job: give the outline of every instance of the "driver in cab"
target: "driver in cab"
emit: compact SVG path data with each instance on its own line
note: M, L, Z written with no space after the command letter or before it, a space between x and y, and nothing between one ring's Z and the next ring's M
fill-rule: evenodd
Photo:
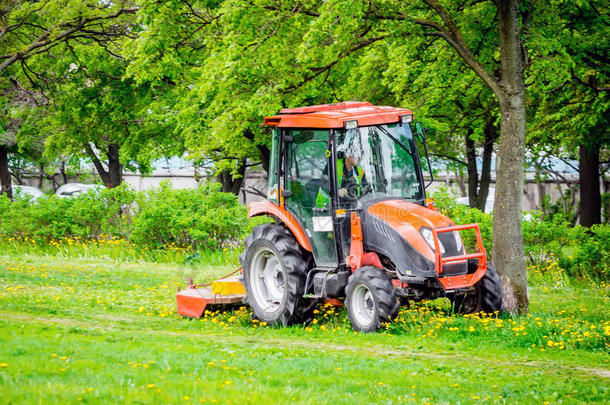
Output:
M350 200L358 197L361 195L361 191L364 179L364 171L359 165L359 160L354 153L345 152L345 158L337 158L337 176L338 194L340 198Z
M342 203L347 204L351 204L363 194L363 188L368 190L364 171L359 165L359 160L357 154L346 152L345 154L339 151L339 156L336 163L337 173L337 178L338 196ZM319 187L318 194L315 203L318 208L326 207L330 200L330 196L325 188Z

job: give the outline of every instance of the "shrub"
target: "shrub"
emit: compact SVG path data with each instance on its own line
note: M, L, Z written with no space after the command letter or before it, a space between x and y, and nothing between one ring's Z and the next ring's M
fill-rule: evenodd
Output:
M610 275L610 224L595 225L589 229L578 226L572 226L565 217L557 215L543 219L540 213L530 212L532 218L523 222L523 230L524 250L529 265L544 269L548 263L557 263L569 276L580 278L589 277L607 279ZM440 212L446 215L458 224L478 223L487 253L491 254L493 216L457 203L447 188L442 188L432 195ZM468 246L473 243L466 236L464 243Z
M132 234L130 238L133 242L157 248L169 246L184 247L191 247L195 249L214 249L240 242L243 229L247 227L246 208L240 205L236 196L232 194L220 192L220 185L216 184L203 185L196 189L175 190L171 189L170 184L166 182L159 187L139 194L136 203L137 208L133 220Z
M90 239L97 238L104 233L115 236L122 236L127 232L128 224L124 224L129 219L123 212L128 211L135 198L135 193L125 185L112 189L105 189L101 191L91 190L87 193L70 198L60 198L54 195L44 196L32 201L27 197L18 197L12 202L3 196L0 203L0 235L7 237L27 238L47 242L54 239L69 238L77 238Z

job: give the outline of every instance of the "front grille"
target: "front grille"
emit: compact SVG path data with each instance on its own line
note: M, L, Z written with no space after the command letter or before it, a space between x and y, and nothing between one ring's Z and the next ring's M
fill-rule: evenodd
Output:
M444 258L454 256L464 255L463 247L458 251L457 246L456 239L454 235L457 232L459 238L459 231L455 231L453 232L445 232L437 234L440 242L442 243L445 249L445 253L443 255ZM465 260L463 263L455 263L447 264L443 266L443 276L450 276L468 274L468 264Z

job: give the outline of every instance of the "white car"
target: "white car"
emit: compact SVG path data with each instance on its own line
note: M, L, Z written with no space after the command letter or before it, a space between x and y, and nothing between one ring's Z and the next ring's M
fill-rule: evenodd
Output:
M86 193L90 190L102 190L104 187L100 185L87 184L77 183L67 183L57 188L56 195L61 198L70 198L82 194Z
M26 196L31 197L32 201L44 195L42 191L37 188L29 186L17 185L12 185L12 190L13 196Z

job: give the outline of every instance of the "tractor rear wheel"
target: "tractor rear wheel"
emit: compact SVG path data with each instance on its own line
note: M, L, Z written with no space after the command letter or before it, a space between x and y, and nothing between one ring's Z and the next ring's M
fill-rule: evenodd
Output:
M476 285L474 291L460 296L455 296L450 298L455 313L467 314L483 312L489 314L500 311L502 307L502 292L501 281L494 267L488 265L486 273Z
M316 304L315 300L303 298L306 275L311 266L311 255L302 251L293 235L283 226L275 224L266 224L255 227L252 233L245 240L245 249L240 258L242 264L247 301L253 310L254 318L272 325L287 325L311 322L313 310Z
M349 277L346 289L346 299L345 303L353 329L360 332L371 332L375 331L385 322L390 322L396 317L400 305L396 295L395 290L388 276L381 270L375 267L370 266L366 266L359 269Z

